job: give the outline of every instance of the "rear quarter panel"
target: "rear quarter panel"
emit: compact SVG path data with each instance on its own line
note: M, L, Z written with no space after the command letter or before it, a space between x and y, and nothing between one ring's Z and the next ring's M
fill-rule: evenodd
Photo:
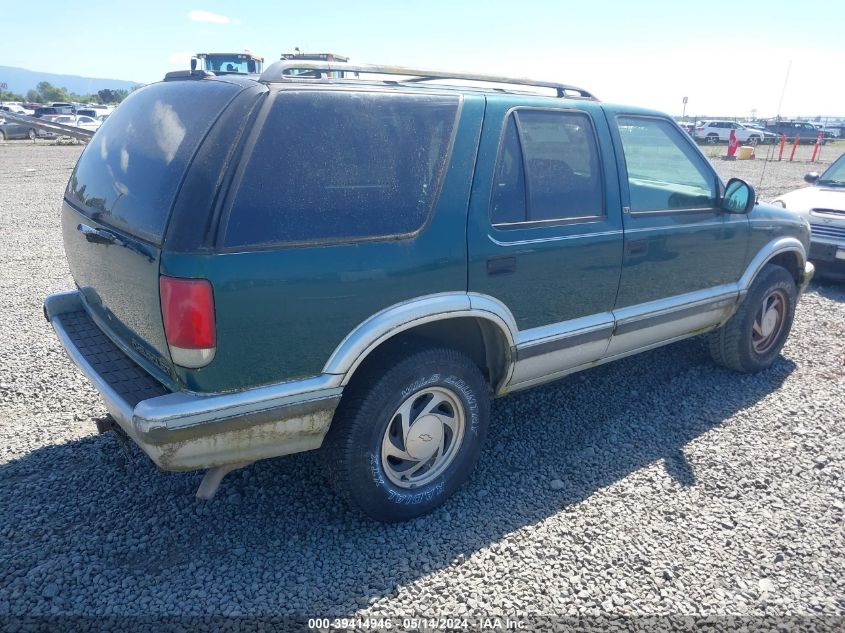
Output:
M466 291L466 215L485 101L479 97L466 95L463 102L452 153L443 186L427 225L411 238L200 255L187 255L165 252L161 260L162 275L208 278L214 286L217 327L217 352L211 364L198 370L176 369L187 388L202 392L234 390L319 374L335 348L357 325L386 307L424 295L448 291Z

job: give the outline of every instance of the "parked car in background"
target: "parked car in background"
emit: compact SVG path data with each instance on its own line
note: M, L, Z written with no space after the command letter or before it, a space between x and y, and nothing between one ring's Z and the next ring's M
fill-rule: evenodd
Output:
M735 132L737 140L741 143L760 143L767 140L764 131L749 128L738 122L722 120L705 120L698 122L695 129L694 136L697 140L709 143L726 142L729 140L731 132Z
M680 127L691 136L693 136L695 128L695 124L691 122L678 122L679 127Z
M771 367L789 334L798 297L812 276L807 222L784 209L757 203L753 187L736 178L724 183L706 156L667 114L599 101L580 87L487 76L484 82L521 86L514 90L481 88L478 76L381 66L349 65L359 79L324 78L336 65L322 61L277 61L257 79L179 72L133 92L107 120L98 141L85 148L64 191L61 223L65 250L76 289L46 298L45 313L63 346L103 396L112 418L102 429L122 429L164 470L210 469L197 494L212 495L226 471L255 460L321 448L326 476L341 498L375 519L398 522L432 511L466 483L482 453L490 417L490 400L664 344L707 333L714 362L744 373ZM463 81L463 85L428 85L419 78Z
M27 116L31 115L33 112L32 110L28 110L22 106L17 104L5 104L0 106L0 111L8 112L12 114L17 114Z
M87 116L78 116L75 125L77 127L94 131L98 129L103 123L95 117Z
M843 154L821 174L812 172L806 175L805 180L811 185L784 194L773 200L771 204L783 207L798 214L809 222L811 230L811 244L809 258L819 264L820 271L845 276L845 154Z
M51 116L68 115L73 115L73 109L69 106L42 106L34 110L33 117L40 118Z
M753 132L757 132L763 135L762 143L774 143L778 140L778 136L770 131L766 130L765 126L754 124L743 123L744 127Z
M39 136L38 130L34 127L24 123L20 123L9 120L0 124L0 141L16 139L23 139L27 138L33 140Z
M94 118L88 116L66 115L61 115L56 117L52 117L53 122L65 125L76 127L93 131L97 130L101 126L101 122Z
M766 123L766 129L770 132L775 134L779 137L785 134L787 142L793 142L798 135L800 143L815 143L820 131L811 123L799 121L771 121Z

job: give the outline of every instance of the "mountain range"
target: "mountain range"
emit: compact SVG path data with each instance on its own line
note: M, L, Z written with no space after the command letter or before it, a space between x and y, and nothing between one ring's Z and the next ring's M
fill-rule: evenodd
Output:
M85 77L73 75L50 73L30 70L16 67L0 66L0 84L7 84L6 90L25 95L28 90L34 89L38 83L45 81L57 87L62 87L70 92L80 94L91 94L103 89L130 89L138 85L138 82L123 80Z

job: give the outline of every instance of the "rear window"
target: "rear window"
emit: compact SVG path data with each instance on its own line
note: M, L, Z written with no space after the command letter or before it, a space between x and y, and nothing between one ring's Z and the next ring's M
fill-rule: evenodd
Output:
M341 241L411 234L423 225L436 196L454 128L459 101L457 96L358 93L334 91L285 92L277 95L245 169L230 212L223 245L230 248L321 241Z
M188 163L218 114L240 89L237 85L215 81L185 81L155 84L132 93L107 119L84 151L71 177L66 193L67 199L93 219L155 244L160 243L176 193Z

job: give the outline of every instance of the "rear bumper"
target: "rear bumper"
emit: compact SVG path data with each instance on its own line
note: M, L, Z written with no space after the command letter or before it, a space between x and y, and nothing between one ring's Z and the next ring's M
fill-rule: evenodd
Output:
M121 351L92 321L85 310L77 291L49 295L44 304L45 315L72 361L80 368L104 400L107 409L118 424L158 466L166 470L192 470L245 462L314 449L321 445L341 396L342 387L335 386L336 377L327 375L224 394L200 394L189 392L169 392Z

